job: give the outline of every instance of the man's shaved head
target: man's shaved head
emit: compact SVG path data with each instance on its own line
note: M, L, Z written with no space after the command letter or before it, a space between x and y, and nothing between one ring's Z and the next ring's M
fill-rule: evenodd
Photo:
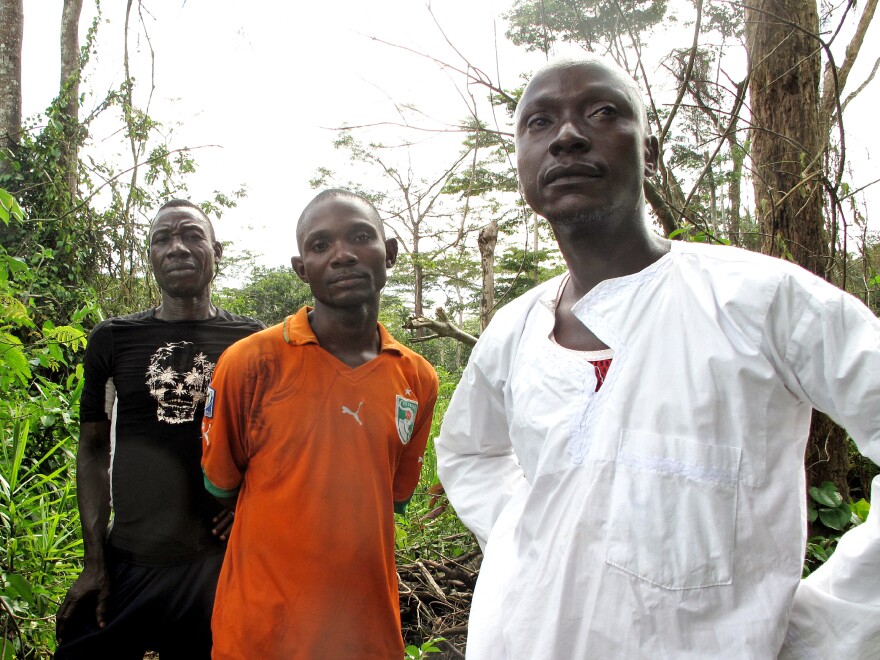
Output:
M304 208L298 220L296 230L296 239L299 250L302 251L302 241L306 227L308 214L315 206L328 201L339 199L345 199L358 201L368 208L368 217L375 222L384 241L385 237L384 226L378 211L374 205L368 198L363 195L347 189L339 188L330 188L322 191L315 196Z
M530 87L545 74L573 67L596 67L601 68L613 75L638 111L639 117L647 131L648 127L648 119L641 89L631 75L610 58L604 58L588 52L584 57L560 59L547 64L534 73L526 87L515 112L514 120L515 124L518 119L522 105L522 99L526 98Z
M150 230L152 233L152 226L160 215L165 211L176 208L183 208L194 209L198 214L206 223L209 229L209 235L212 242L216 240L213 224L210 218L202 208L189 200L177 198L168 201L159 208L151 224Z

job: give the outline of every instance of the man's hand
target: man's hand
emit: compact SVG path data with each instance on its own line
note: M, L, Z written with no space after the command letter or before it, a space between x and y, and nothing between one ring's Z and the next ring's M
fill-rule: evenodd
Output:
M212 519L214 526L211 532L222 541L228 541L229 535L231 531L234 520L234 516L233 511L224 509L224 510Z
M59 642L63 641L67 632L67 626L70 621L76 618L94 616L98 626L103 629L106 625L109 611L110 577L103 562L100 566L90 566L86 567L71 587L60 607L56 616L56 637ZM94 608L93 612L80 611L83 608Z

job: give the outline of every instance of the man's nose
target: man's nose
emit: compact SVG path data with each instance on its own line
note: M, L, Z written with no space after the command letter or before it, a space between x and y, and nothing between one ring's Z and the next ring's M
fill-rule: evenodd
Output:
M183 238L179 236L171 236L169 240L168 253L171 254L190 253L190 250Z
M357 256L351 248L346 242L341 241L333 245L331 264L333 266L345 266L357 263Z
M565 152L572 151L587 151L592 147L592 143L584 127L574 119L566 119L559 124L556 132L549 146L550 151L555 155Z

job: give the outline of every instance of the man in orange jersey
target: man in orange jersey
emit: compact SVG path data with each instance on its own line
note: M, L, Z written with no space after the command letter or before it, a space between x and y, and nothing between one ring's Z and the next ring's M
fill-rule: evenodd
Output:
M297 275L312 288L315 304L226 351L216 367L203 422L203 465L207 490L235 508L236 518L220 578L212 624L215 659L236 658L401 658L403 654L394 552L394 511L402 511L417 483L438 389L437 376L427 360L395 341L378 321L380 293L397 256L397 240L387 239L377 211L366 199L349 191L334 189L322 192L304 208L296 229L300 255L291 260Z

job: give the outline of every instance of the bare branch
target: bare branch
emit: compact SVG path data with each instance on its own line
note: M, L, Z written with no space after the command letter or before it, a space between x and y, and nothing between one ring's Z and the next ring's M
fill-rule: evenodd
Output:
M474 346L477 342L477 337L466 332L449 321L448 317L445 311L442 307L437 307L436 312L437 319L432 319L425 317L412 317L402 326L406 329L413 330L428 329L435 333L433 336L419 337L410 340L416 342L422 342L441 337L449 337L461 342L469 346Z
M678 94L661 132L659 138L661 146L669 130L683 98L693 71L693 68L699 44L699 39L702 17L702 0L697 0L696 5L697 16L695 22L693 40L686 69L683 74L682 81Z

